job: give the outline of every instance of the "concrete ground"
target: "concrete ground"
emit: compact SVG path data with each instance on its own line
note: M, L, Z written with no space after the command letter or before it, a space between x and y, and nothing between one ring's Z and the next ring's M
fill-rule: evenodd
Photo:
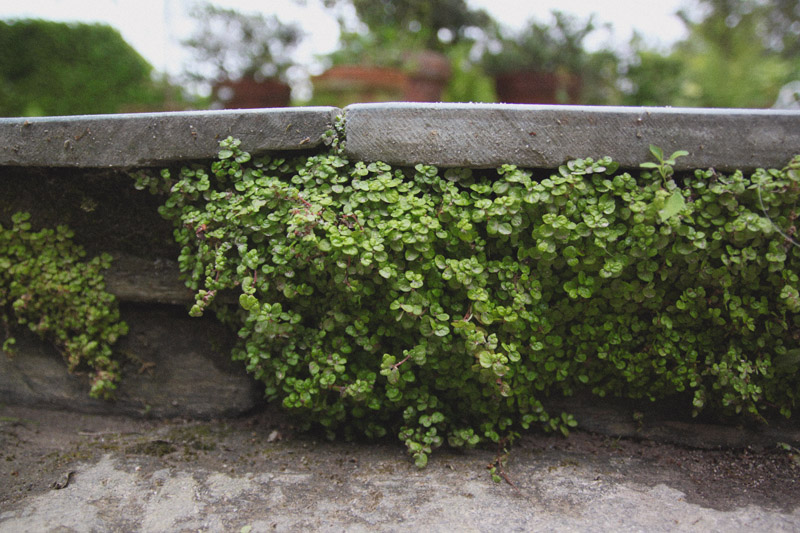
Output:
M414 467L400 444L327 442L310 435L295 435L284 417L268 410L236 420L204 422L183 420L161 421L8 406L0 407L0 532L202 531L207 532L316 531L748 531L800 531L800 469L793 454L781 449L699 450L644 440L622 439L576 431L567 439L553 435L527 434L512 449L506 464L507 481L494 483L486 468L498 458L496 450L437 451L423 471Z

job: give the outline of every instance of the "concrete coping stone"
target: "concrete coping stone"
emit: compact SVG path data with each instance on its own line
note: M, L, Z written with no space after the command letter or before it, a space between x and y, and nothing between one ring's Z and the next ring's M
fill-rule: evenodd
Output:
M294 108L153 113L0 119L0 166L110 168L127 168L158 165L172 162L213 158L219 152L219 142L230 135L240 139L244 148L254 154L276 151L313 149L321 145L323 134L332 127L335 118L341 111L334 107Z
M626 168L635 168L643 161L653 161L648 145L658 145L668 154L676 150L688 150L689 156L678 159L675 169L714 168L722 170L765 168L781 168L800 151L800 111L776 110L480 104L382 103L374 104L354 104L345 108L321 107L128 114L0 119L0 166L111 168L129 168L216 157L220 140L230 135L242 140L242 148L253 153L318 149L339 114L346 118L346 152L349 158L407 166L423 163L443 167L493 168L508 163L523 167L554 168L572 159L609 156Z
M682 170L713 167L720 170L767 168L783 168L794 155L800 154L800 111L740 109L572 106L500 104L446 104L386 103L382 104L354 104L345 108L347 139L346 150L351 158L370 161L380 160L393 165L411 165L423 163L444 167L494 168L507 163L523 167L554 168L576 158L609 156L626 168L637 168L641 162L654 160L648 149L651 144L661 147L667 155L677 150L688 150L689 156L678 159L675 169Z

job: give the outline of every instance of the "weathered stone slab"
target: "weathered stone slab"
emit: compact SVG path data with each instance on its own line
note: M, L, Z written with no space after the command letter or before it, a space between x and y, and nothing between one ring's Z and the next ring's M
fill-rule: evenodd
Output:
M340 110L330 107L313 108L292 108L158 113L0 119L0 166L80 167L89 168L115 167L120 168L155 165L171 162L215 157L219 149L219 142L230 135L241 140L244 149L255 154L271 151L300 150L318 147L322 142L321 137L332 125Z
M104 273L106 289L120 301L143 303L157 303L183 305L194 302L194 292L185 286L184 282L180 278L180 273L177 261L163 258L148 259L120 253L113 253L114 260L109 270Z
M144 258L112 251L113 261L110 268L104 274L106 289L121 302L167 304L186 306L195 302L195 293L185 285L181 278L178 261L161 257L151 258ZM216 301L221 302L238 304L238 293L232 291L221 291L216 297Z
M395 165L430 164L443 167L464 167L493 168L505 163L528 167L552 168L576 158L609 156L626 168L638 167L641 162L654 160L648 150L650 143L659 146L668 154L676 150L688 150L689 156L679 159L676 169L715 168L722 170L782 167L800 151L800 111L725 109L649 108L488 104L444 104L391 103L387 104L355 104L345 108L347 131L346 150L351 158L371 161L380 160Z
M89 398L89 376L78 374L70 375L62 358L50 345L24 333L17 336L16 355L10 358L0 350L0 403L52 407L87 413L105 413L135 416L213 418L241 415L263 404L263 386L246 373L244 365L231 360L230 353L236 335L211 317L198 319L189 317L184 308L164 306L138 306L129 304L121 307L123 319L128 323L131 331L114 346L116 357L123 363L123 377L113 402Z

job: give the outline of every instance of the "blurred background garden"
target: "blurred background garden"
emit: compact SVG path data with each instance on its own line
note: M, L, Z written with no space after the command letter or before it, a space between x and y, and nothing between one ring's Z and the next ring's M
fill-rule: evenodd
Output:
M621 37L613 20L624 16L620 2L564 2L573 9L529 16L537 0L512 2L519 23L510 26L495 15L494 3L471 0L297 0L206 3L186 0L80 2L96 11L80 18L55 7L60 3L32 0L27 5L41 4L38 11L0 6L0 116L32 116L310 105L335 105L379 101L478 102L697 107L800 108L800 0L676 0L669 19L654 11L646 22L653 25L679 22L681 31L668 43L640 29ZM153 43L165 38L155 65L122 36L117 23L102 23L105 3L119 17L126 5L144 19L139 30L151 33Z

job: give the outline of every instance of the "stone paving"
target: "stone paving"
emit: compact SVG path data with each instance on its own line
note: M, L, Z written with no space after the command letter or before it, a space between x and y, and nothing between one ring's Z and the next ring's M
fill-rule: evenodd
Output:
M797 474L786 454L742 452L699 452L651 442L618 439L578 432L568 438L528 434L511 450L506 467L508 482L494 483L485 467L498 457L493 450L438 451L424 470L415 468L399 444L326 442L309 435L293 435L284 418L263 413L240 419L213 422L145 420L5 406L0 412L0 486L0 533L35 532L160 531L245 532L280 531L680 531L797 531L800 527Z

